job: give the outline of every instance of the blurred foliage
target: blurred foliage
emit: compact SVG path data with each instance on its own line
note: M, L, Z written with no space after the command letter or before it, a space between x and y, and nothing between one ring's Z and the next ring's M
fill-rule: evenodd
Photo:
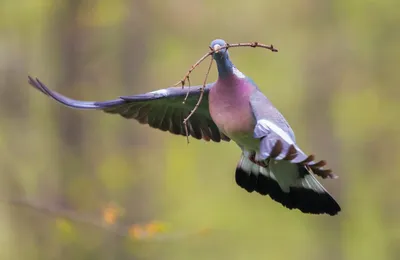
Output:
M333 259L400 259L400 210L398 206L400 174L400 124L397 120L400 107L400 50L400 2L393 0L369 1L350 0L326 1L234 1L76 0L67 1L35 0L2 0L0 4L0 164L1 172L0 259ZM233 61L241 71L251 77L282 112L295 130L298 142L304 149L327 161L341 179L322 182L342 205L343 211L336 217L304 215L284 208L270 199L243 191L234 182L234 170L241 151L232 143L218 144L192 140L188 146L184 137L174 136L122 118L97 112L71 110L56 104L28 86L27 75L37 76L51 88L71 97L89 100L103 100L167 87L181 78L193 62L208 50L208 45L214 38L222 38L230 42L256 41L275 44L279 53L258 49L239 48L230 50ZM201 84L207 67L204 63L191 77L192 83ZM12 201L23 198L41 203L21 205ZM209 81L217 78L214 66Z

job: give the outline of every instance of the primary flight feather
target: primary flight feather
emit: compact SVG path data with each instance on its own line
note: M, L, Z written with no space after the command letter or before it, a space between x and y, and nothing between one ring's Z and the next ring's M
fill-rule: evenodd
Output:
M202 102L187 122L188 134L194 138L217 142L233 140L241 149L242 154L239 162L236 167L235 178L237 184L248 192L256 192L262 195L268 195L274 200L291 209L298 209L304 213L336 215L341 209L339 205L313 175L317 175L323 178L337 178L330 170L324 168L325 161L315 162L313 156L305 154L298 146L292 129L283 116L272 104L259 89L251 79L247 77L234 66L229 57L228 49L220 48L227 43L222 40L218 39L211 42L210 47L214 50L213 57L217 64L218 72L218 78L216 82L206 85ZM172 87L143 94L128 96L122 96L113 100L99 102L93 101L82 101L71 99L47 88L40 80L29 77L29 83L34 87L55 100L71 108L102 110L107 113L117 114L129 119L135 119L143 124L179 135L186 136L185 128L182 122L190 113L200 96L202 86L191 87L187 101L182 103L188 91L179 87Z

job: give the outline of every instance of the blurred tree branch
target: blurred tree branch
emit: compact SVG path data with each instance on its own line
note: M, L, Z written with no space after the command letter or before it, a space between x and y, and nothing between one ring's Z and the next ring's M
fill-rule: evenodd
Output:
M70 209L65 209L58 207L45 205L36 201L24 199L0 199L0 202L11 206L28 208L50 217L66 219L72 222L79 223L92 226L114 234L123 238L127 237L136 240L152 242L155 241L167 241L183 239L192 236L201 235L209 232L211 229L203 228L193 231L167 232L166 223L156 221L148 223L130 225L116 222L116 213L111 219L105 210L103 217L82 214Z

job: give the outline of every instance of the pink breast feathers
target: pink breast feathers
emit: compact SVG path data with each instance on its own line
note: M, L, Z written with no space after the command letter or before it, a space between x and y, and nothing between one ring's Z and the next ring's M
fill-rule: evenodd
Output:
M247 80L235 77L230 78L219 79L210 91L209 96L209 108L211 116L220 130L230 137L242 133L252 133L255 125L255 121L249 101L250 95L255 88Z

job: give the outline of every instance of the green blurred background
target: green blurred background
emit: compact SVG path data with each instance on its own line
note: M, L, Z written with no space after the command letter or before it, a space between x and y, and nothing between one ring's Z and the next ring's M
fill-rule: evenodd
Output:
M0 9L0 259L263 259L400 259L400 188L400 139L399 106L400 94L400 1L320 0L245 1L123 0L1 0ZM261 49L239 48L230 50L232 60L239 69L253 79L290 122L296 133L298 144L306 151L328 162L340 179L322 182L341 204L342 212L336 217L306 215L286 209L269 198L247 193L236 185L233 174L241 152L234 143L209 143L192 139L188 146L184 138L149 128L136 122L94 111L79 111L66 108L48 99L27 84L27 75L37 76L52 89L74 98L86 100L104 100L168 87L183 77L189 67L208 50L209 43L217 37L232 42L257 41L274 45L280 52L274 53ZM202 84L207 65L203 64L191 77L192 83ZM217 79L214 66L209 81Z

